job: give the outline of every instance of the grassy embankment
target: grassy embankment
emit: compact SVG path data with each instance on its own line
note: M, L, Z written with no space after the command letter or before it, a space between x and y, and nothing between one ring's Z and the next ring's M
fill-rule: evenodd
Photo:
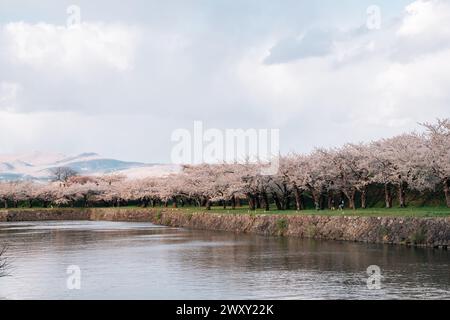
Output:
M224 209L221 207L212 207L210 211L202 210L202 211L221 214L268 214L293 215L308 215L331 216L338 216L342 215L349 216L388 216L399 217L403 216L422 217L445 217L450 216L450 208L442 207L424 207L394 208L389 209L383 208L373 208L353 210L349 209L339 210L311 210L313 209L299 211L293 210L275 210L265 211L261 209L253 211L248 210L248 208ZM199 211L199 208L188 207L190 208L182 208L177 210L195 211Z
M200 212L205 212L217 214L227 214L276 215L307 215L330 216L339 216L343 215L348 216L353 216L402 217L450 217L450 208L444 207L418 207L396 208L387 209L385 208L372 208L353 210L348 209L340 210L304 210L300 211L292 210L283 210L283 211L274 209L269 211L265 211L262 209L250 210L246 207L241 207L233 209L229 208L224 209L222 206L213 206L208 212L205 208L193 207L166 208L160 207L146 209L177 211L189 213ZM6 209L11 211L36 210L74 210L74 208L24 208L14 208ZM116 210L131 209L145 209L137 206L122 206L124 207L113 208L109 207L104 209ZM75 208L80 210L87 209L85 208ZM0 208L0 212L6 210Z

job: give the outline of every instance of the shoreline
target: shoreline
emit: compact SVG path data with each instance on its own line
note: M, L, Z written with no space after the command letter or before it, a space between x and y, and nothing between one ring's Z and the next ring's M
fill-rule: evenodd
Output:
M268 214L261 215L247 214L230 214L212 213L205 210L189 210L166 208L85 208L56 208L52 209L26 209L0 210L0 222L67 220L149 222L159 225L204 230L256 234L270 236L280 236L304 238L319 240L330 240L403 245L418 247L426 247L447 249L450 245L450 217L419 217L357 216L296 215Z

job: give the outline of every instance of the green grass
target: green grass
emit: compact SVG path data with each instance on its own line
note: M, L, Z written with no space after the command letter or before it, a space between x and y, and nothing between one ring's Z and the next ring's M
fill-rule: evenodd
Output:
M175 209L173 210L188 211L186 212L198 211L222 214L229 214L274 215L308 215L331 216L379 216L383 217L387 216L398 217L445 217L450 216L450 208L442 207L419 207L397 208L385 209L387 208L377 208L359 209L355 210L345 209L341 211L337 210L322 210L318 211L313 209L300 211L292 210L275 210L266 211L262 209L250 210L248 208L242 207L234 209L229 208L225 209L218 207L212 207L211 210L207 211L203 208L193 207L187 207Z
M388 217L450 217L450 208L442 207L419 207L397 208L386 209L384 208L373 208L353 210L347 209L341 211L337 210L304 210L300 211L292 210L283 210L283 211L274 209L269 211L264 211L263 209L253 210L249 210L248 207L241 207L233 209L230 208L224 209L220 206L213 206L210 211L204 208L194 207L173 208L171 207L165 208L157 206L159 207L152 208L158 210L178 211L185 212L190 215L196 212L203 212L219 214L238 214L261 215L307 215L330 216L365 216ZM7 210L17 211L32 210L81 210L86 208L8 208ZM121 207L108 207L108 209L120 210L137 208L135 209L143 209L136 206L123 206ZM4 210L0 208L0 212Z

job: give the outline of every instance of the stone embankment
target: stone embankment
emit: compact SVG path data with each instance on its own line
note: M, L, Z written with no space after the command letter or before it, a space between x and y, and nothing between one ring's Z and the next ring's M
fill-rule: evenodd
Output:
M435 218L395 217L334 216L306 215L261 215L239 214L222 214L206 212L201 210L197 212L180 209L142 208L93 208L89 209L70 209L0 210L0 221L80 220L130 221L139 222L150 222L161 225L206 230L225 231L239 233L247 233L271 236L288 236L313 239L347 241L374 243L399 244L417 246L447 248L450 244L450 217Z

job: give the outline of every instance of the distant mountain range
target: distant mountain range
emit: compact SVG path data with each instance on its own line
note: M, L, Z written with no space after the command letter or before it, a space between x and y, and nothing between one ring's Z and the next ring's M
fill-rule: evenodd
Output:
M58 167L68 167L83 175L98 175L114 173L125 175L130 178L141 178L155 176L164 176L173 173L179 172L180 168L178 165L166 164L150 164L117 160L103 157L95 153L84 153L74 156L67 156L63 154L55 153L44 153L38 151L25 154L5 155L0 155L0 180L48 180L52 179L52 169Z

